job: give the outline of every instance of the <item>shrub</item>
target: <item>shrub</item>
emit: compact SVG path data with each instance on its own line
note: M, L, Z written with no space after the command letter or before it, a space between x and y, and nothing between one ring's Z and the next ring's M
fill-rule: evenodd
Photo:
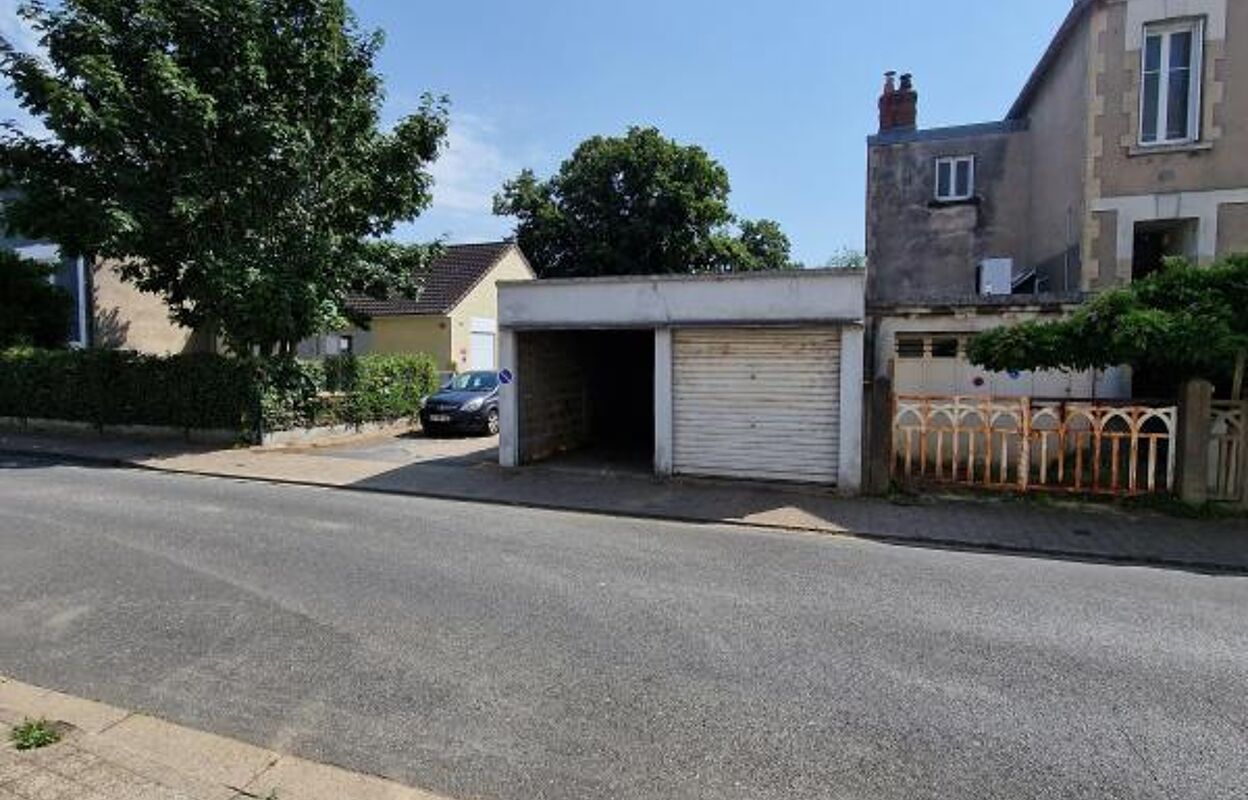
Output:
M391 421L417 415L421 400L436 389L437 373L433 359L424 355L339 357L318 361L236 359L214 354L192 354L161 357L109 350L53 351L24 348L0 352L0 417L38 418L85 422L97 425L146 425L178 428L231 430L249 435L254 433L258 416L267 432L304 427Z
M415 416L419 411L421 401L437 389L437 368L433 359L425 355L379 355L359 357L346 356L326 359L324 365L327 391L344 395L339 412L345 422L356 424Z
M98 425L147 425L191 429L247 430L257 398L252 366L244 362L212 354L193 354L158 357L129 352L101 350L61 351L13 349L0 353L0 416L78 421Z

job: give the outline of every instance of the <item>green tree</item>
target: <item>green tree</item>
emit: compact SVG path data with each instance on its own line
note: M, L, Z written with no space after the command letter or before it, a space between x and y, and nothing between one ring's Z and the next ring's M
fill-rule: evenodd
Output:
M72 297L67 291L50 283L52 269L46 265L21 257L13 251L0 249L0 350L22 345L44 348L58 348L66 345L73 305Z
M754 221L744 220L739 223L740 232L738 239L745 256L725 266L729 269L748 271L794 269L799 267L791 259L791 242L778 223L772 220L763 219Z
M1177 383L1194 378L1223 383L1236 372L1235 384L1241 385L1248 337L1248 256L1234 256L1212 267L1199 268L1180 260L1170 260L1163 270L1122 289L1101 294L1066 319L1053 322L1029 322L980 334L970 343L969 358L990 371L1052 369L1076 371L1123 365Z
M831 256L829 257L824 266L828 268L839 269L861 269L866 267L867 261L865 254L861 251L847 247L843 247Z
M517 241L541 277L689 273L782 268L790 266L788 240L773 221L741 222L739 233L732 230L737 221L728 206L730 187L726 170L699 147L679 145L652 128L632 127L624 137L592 137L578 146L556 175L543 182L529 169L505 184L493 203L496 214L517 217Z
M360 31L344 0L66 0L53 4L23 0L19 10L39 35L46 57L22 53L6 41L0 44L0 65L18 99L53 135L45 140L9 127L0 141L0 175L22 194L6 209L11 226L29 236L52 239L66 251L119 260L123 277L166 301L174 321L191 328L211 326L237 351L288 352L301 338L342 322L348 296L359 291L409 290L410 254L369 244L428 206L432 181L427 169L446 135L446 102L430 98L386 133L379 124L384 85L373 67L383 37Z

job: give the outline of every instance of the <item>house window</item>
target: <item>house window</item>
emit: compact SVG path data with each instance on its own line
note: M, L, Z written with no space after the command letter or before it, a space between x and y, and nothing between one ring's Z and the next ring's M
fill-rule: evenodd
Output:
M73 300L71 315L67 321L66 334L66 345L79 349L89 344L90 312L91 300L87 276L87 266L83 257L63 257L58 246L41 243L16 247L15 251L22 257L45 264L52 270L48 277L48 282L65 290Z
M354 337L350 335L342 335L339 340L339 354L350 355L354 354Z
M896 352L899 359L923 359L926 355L926 341L924 337L910 336L899 336L896 341Z
M959 336L910 334L911 335L899 335L896 340L896 351L897 357L904 360L933 359L959 359L962 353L962 340Z
M931 353L933 358L958 358L960 349L959 340L955 337L937 337L932 340Z
M971 156L938 158L936 164L936 200L941 201L956 201L970 199L974 194L975 159Z
M1199 137L1203 43L1203 24L1199 20L1146 26L1142 58L1141 143L1145 145L1178 144L1197 141Z

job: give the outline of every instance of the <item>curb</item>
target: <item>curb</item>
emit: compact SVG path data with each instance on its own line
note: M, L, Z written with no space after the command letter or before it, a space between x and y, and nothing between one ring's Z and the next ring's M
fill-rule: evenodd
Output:
M138 471L175 475L184 475L278 486L326 489L365 494L429 499L527 509L576 513L620 519L650 520L709 526L718 525L809 534L927 549L943 549L961 552L1038 557L1069 561L1143 567L1158 567L1188 570L1217 575L1248 576L1248 566L1233 566L1215 562L1091 553L1057 548L1033 548L985 543L976 543L937 537L913 537L865 530L841 531L821 527L736 519L712 519L668 513L581 508L564 504L482 497L447 492L402 490L379 487L344 485L305 480L242 475L200 470L166 468L115 457L86 455L53 451L31 452L0 447L0 456L22 457L46 460L59 459L77 463L102 465Z
M0 728L16 719L45 719L63 726L65 733L61 743L30 752L28 765L57 774L57 747L64 747L60 758L72 764L85 753L154 787L168 789L197 800L224 800L228 798L300 797L309 800L349 797L353 800L445 800L437 795L376 776L294 757L233 739L171 723L155 717L28 684L0 675ZM96 788L88 784L75 784L75 790ZM117 797L105 791L91 796Z

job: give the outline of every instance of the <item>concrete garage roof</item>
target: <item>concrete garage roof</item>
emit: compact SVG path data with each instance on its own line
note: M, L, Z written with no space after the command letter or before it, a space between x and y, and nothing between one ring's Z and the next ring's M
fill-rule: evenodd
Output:
M713 275L617 276L587 279L562 279L499 282L499 325L510 329L565 328L659 327L707 325L862 324L865 317L865 270L856 269L823 269Z

